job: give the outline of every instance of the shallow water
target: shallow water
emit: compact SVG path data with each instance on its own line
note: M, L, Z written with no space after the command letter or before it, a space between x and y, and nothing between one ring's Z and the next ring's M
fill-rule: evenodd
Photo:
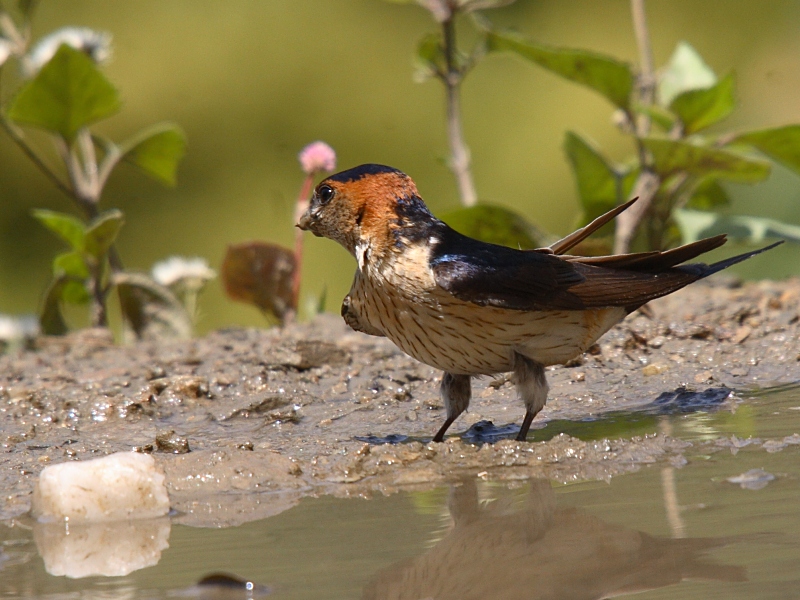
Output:
M800 437L790 437L800 432L800 387L774 390L718 411L683 414L614 413L589 422L552 422L531 437L543 440L561 432L584 439L666 433L693 443L683 452L687 462L654 465L610 480L558 484L543 480L498 483L478 478L426 491L413 491L368 499L306 498L296 506L270 518L222 530L181 526L179 516L124 529L87 532L74 527L66 537L62 528L46 529L25 520L0 525L0 597L88 598L255 597L284 598L597 598L639 593L637 598L788 598L800 595ZM80 541L101 539L100 558L138 561L142 568L123 576L74 578L97 550ZM256 583L253 590L196 586L201 578L222 571Z

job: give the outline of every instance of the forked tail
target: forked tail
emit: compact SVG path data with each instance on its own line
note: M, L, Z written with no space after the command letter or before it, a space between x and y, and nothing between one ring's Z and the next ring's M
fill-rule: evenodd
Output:
M704 278L750 258L756 255L774 248L784 243L784 239L762 248L741 254L709 265L702 263L698 263L679 266L675 269L696 275L699 278Z

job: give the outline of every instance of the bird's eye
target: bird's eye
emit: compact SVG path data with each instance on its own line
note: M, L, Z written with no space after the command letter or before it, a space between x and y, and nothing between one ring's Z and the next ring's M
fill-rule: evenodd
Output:
M335 191L330 186L324 185L317 190L317 195L321 204L326 204L330 202L335 195Z

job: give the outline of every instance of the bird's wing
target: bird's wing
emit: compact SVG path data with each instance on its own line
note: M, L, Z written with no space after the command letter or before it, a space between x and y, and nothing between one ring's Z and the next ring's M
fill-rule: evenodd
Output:
M630 311L634 310L654 299L664 296L706 276L707 265L689 265L685 268L669 268L659 272L644 272L633 270L611 268L575 263L578 270L585 278L584 282L571 287L569 292L580 298L587 308L596 308L616 306L625 308Z
M537 260L505 262L498 261L489 266L461 257L447 257L433 266L436 283L458 299L480 305L519 310L574 310L620 306L632 310L654 299L675 291L704 276L700 271L673 268L659 273L645 273L638 271L614 269L568 261L555 256L531 252L530 256L553 258L555 262Z
M446 234L431 256L431 265L437 285L459 299L477 304L519 310L571 310L619 306L632 310L652 300L677 290L724 267L720 263L710 266L702 264L674 266L724 244L724 236L718 236L664 252L652 252L604 257L586 257L560 256L532 251L522 251L480 242L451 231Z
M532 310L544 308L577 309L584 308L583 302L568 291L570 287L584 281L584 276L579 273L577 266L556 256L535 251L522 251L478 241L462 235L448 228L443 234L431 256L430 265L437 285L459 299L477 304L520 310Z

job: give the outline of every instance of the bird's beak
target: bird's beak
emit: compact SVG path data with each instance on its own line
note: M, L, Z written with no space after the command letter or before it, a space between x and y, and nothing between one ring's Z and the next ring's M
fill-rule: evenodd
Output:
M310 230L312 219L310 215L310 211L306 211L300 218L295 226L304 231Z
M316 237L322 237L315 227L318 223L317 216L310 206L309 209L301 216L296 225L300 229L306 231L311 231Z

